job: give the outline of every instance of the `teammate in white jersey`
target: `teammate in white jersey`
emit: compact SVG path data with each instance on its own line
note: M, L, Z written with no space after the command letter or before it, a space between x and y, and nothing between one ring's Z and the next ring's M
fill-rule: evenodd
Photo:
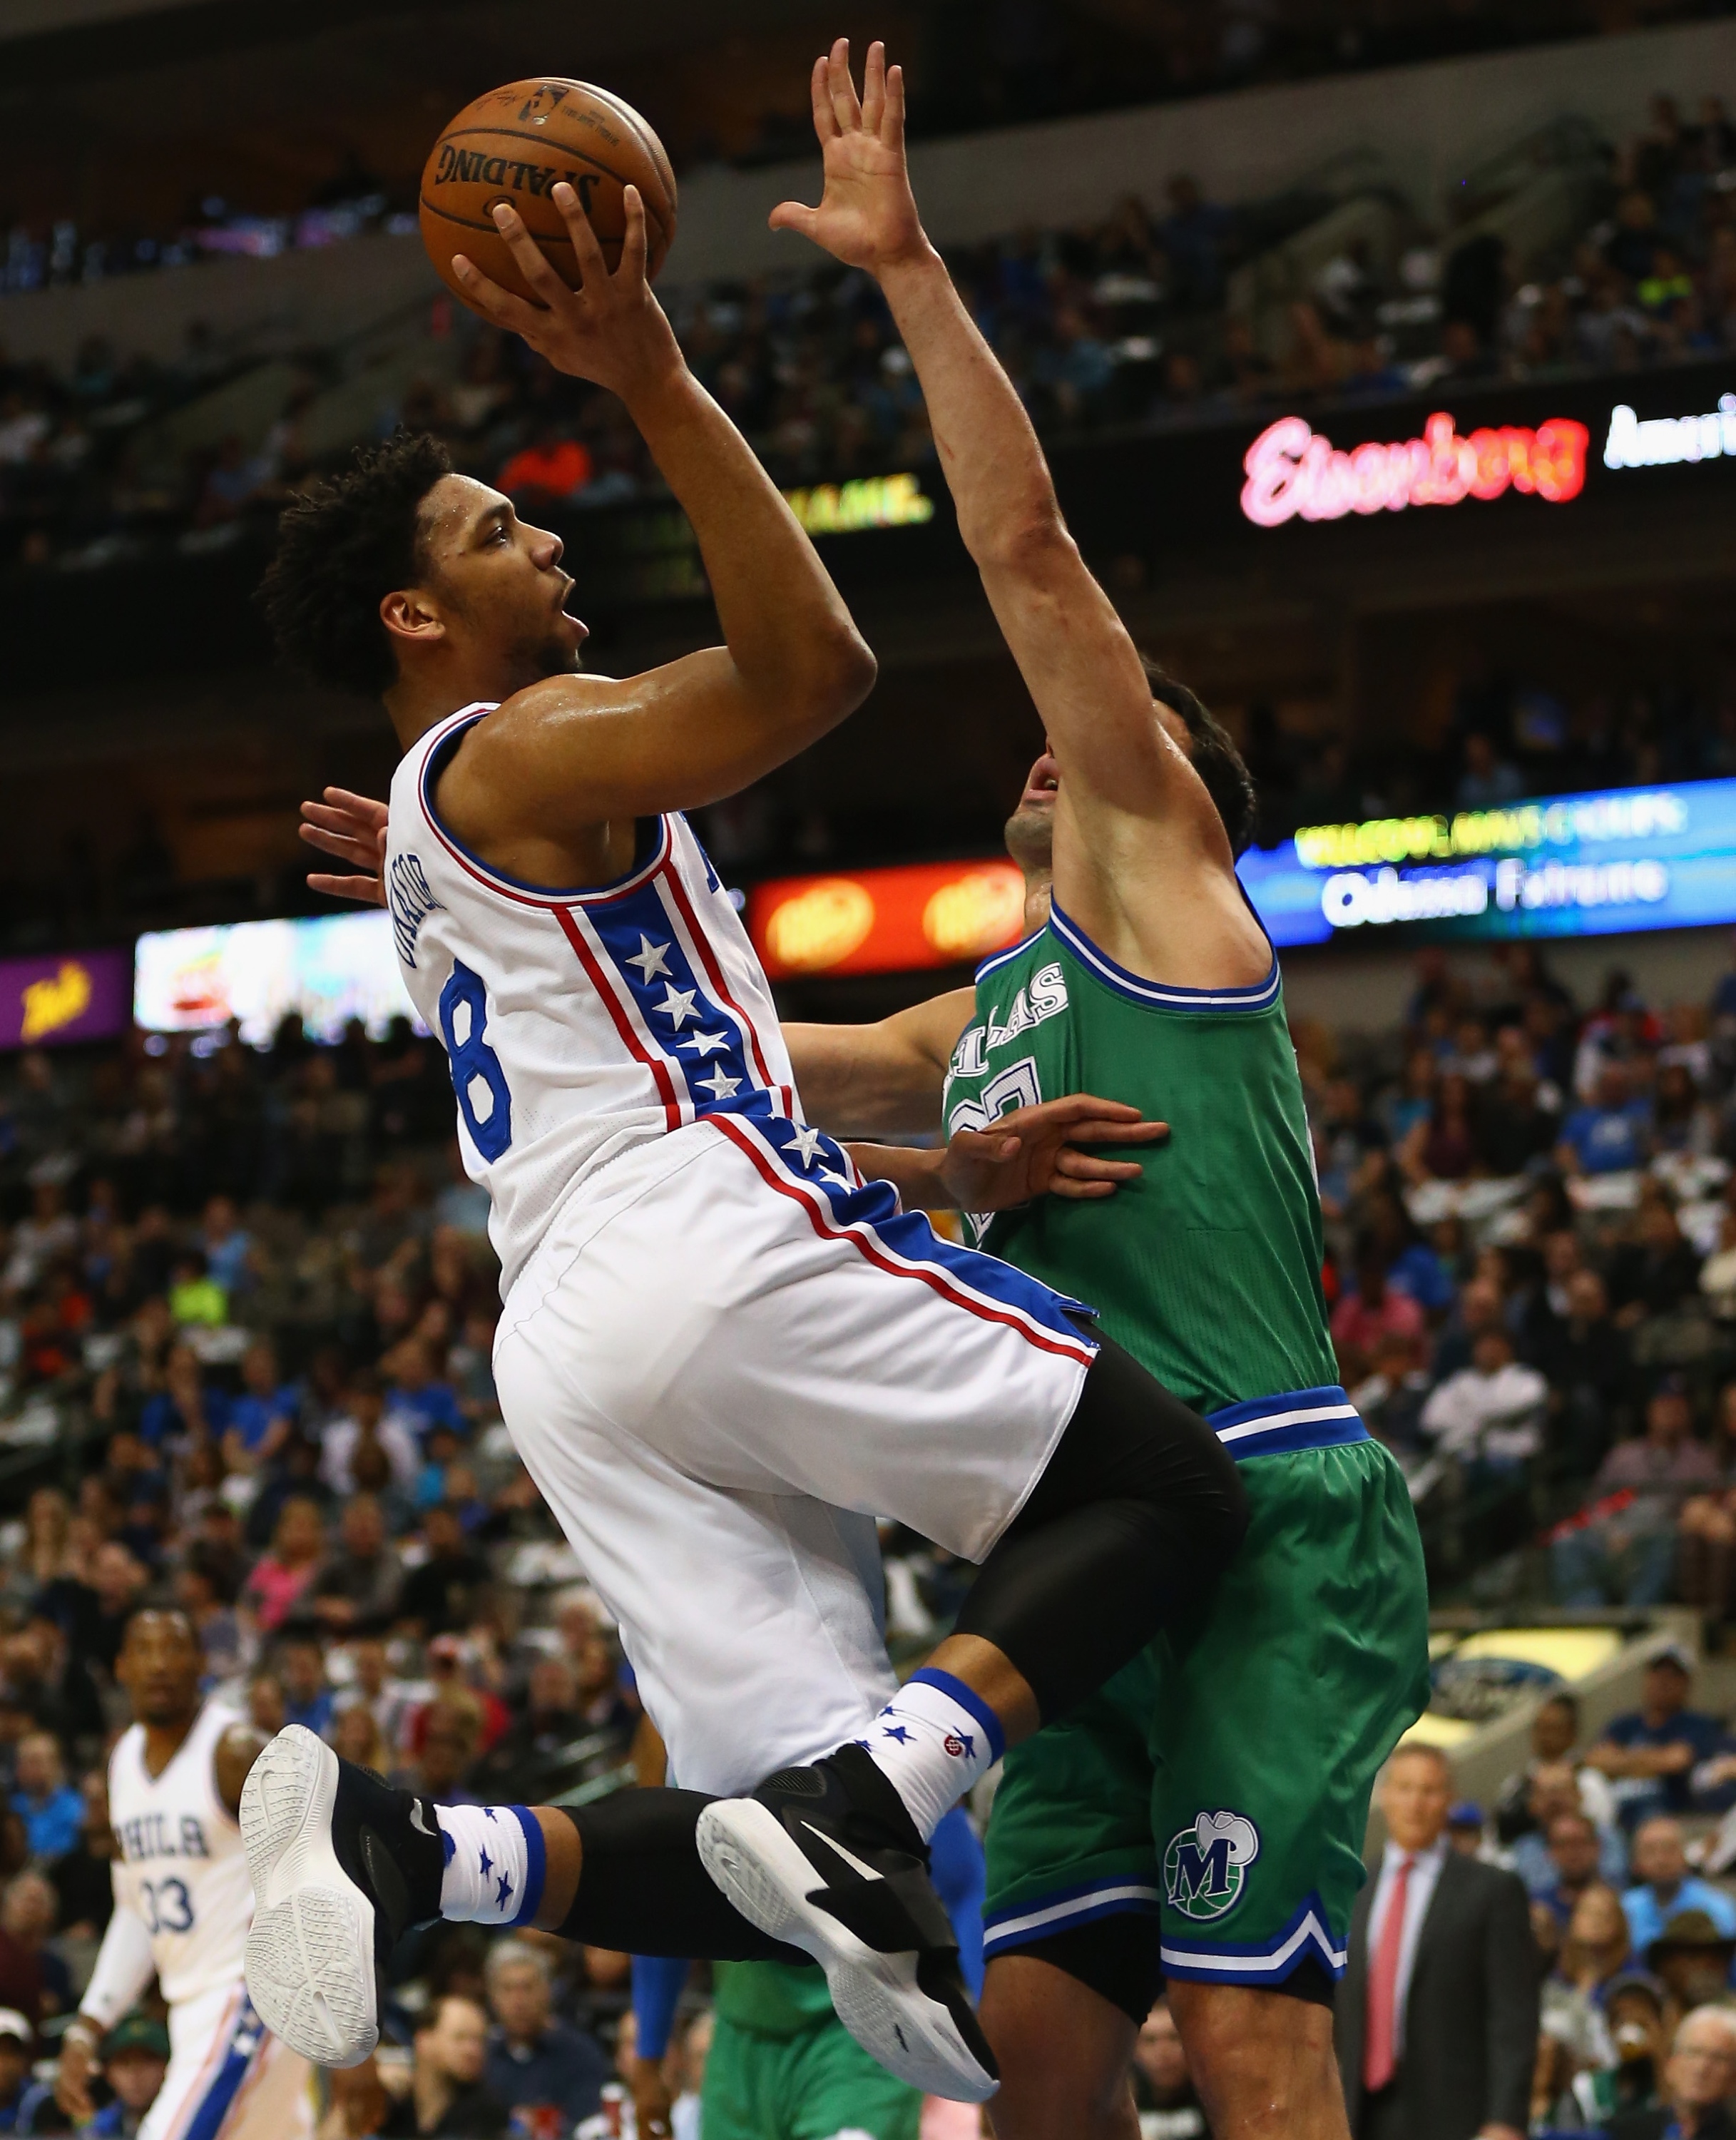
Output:
M708 1872L753 1926L823 1961L841 2016L880 2059L925 2088L980 2098L994 2079L924 1860L933 1828L1004 1745L1091 1692L1225 1564L1245 1520L1234 1467L1206 1426L1089 1326L1089 1311L994 1259L953 1247L804 1117L767 987L734 911L679 812L736 792L845 718L870 686L874 665L808 541L743 439L692 376L644 277L643 214L632 192L620 268L611 276L573 194L558 191L585 286L568 292L504 204L496 213L541 309L460 268L473 300L561 367L618 392L695 530L726 643L624 682L583 675L558 539L520 522L504 496L453 474L435 441L401 437L290 508L263 598L282 650L320 677L380 692L405 754L393 784L385 877L405 983L450 1057L466 1169L488 1188L506 1294L494 1361L503 1415L527 1466L610 1607L680 1784L733 1797L701 1809L668 1798L664 1952L717 1953L715 1922L678 1880L696 1838ZM592 1825L542 1809L410 1808L291 1731L262 1760L242 1808L258 1899L248 1982L274 2027L336 2064L365 2053L376 2028L369 1935L434 1912L546 1925L604 1944ZM910 1685L896 1690L881 1639L874 1517L890 1514L983 1567L951 1635ZM1056 1172L1066 1129L1103 1141L1114 1112L1086 1097L957 1146L973 1200L1022 1196ZM641 1908L624 1944L656 1951Z
M88 1986L63 2042L56 2093L63 2108L80 2120L91 2114L89 2082L96 2044L142 1995L154 1973L169 2009L171 2058L160 2089L140 2128L145 2140L302 2140L314 2125L313 2079L308 2063L265 2029L247 1995L243 1962L253 1902L238 1816L243 1782L264 1740L238 1713L199 1694L203 1659L194 1630L181 1612L145 1609L130 1619L115 1670L131 1701L135 1720L114 1746L108 1772L109 1809L118 1852L113 1868L114 1907Z

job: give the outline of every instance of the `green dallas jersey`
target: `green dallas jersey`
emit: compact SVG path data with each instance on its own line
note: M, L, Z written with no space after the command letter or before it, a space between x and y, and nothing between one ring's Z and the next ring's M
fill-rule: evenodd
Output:
M1139 1158L1145 1172L1107 1199L1079 1201L1050 1195L969 1225L979 1245L1098 1311L1105 1329L1183 1401L1204 1413L1269 1394L1334 1386L1338 1379L1321 1285L1322 1225L1302 1095L1277 972L1258 987L1207 992L1161 986L1129 974L1101 954L1057 910L1047 927L978 970L976 1018L954 1049L944 1093L946 1128L980 1128L1013 1108L1081 1092L1132 1105L1171 1126L1167 1144L1109 1155Z

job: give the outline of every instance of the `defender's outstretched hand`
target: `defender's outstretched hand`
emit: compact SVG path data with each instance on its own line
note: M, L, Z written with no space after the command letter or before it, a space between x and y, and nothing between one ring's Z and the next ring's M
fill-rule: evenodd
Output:
M672 330L646 279L646 231L643 200L633 185L624 189L626 225L618 268L611 274L576 189L562 181L551 193L569 231L582 282L579 289L568 289L509 203L497 204L493 218L539 302L532 304L497 285L463 254L454 255L453 266L471 302L499 326L520 335L557 369L610 389L630 403L636 390L680 373L684 363Z
M356 866L358 874L309 873L306 881L311 889L321 894L382 906L386 904L383 879L388 813L385 803L335 787L326 788L321 802L303 801L299 835L308 845Z
M845 263L875 274L896 260L921 254L928 249L907 174L904 135L904 87L901 67L886 66L884 44L877 40L869 47L860 100L851 71L849 41L841 38L814 66L812 86L814 120L823 155L824 191L818 208L787 201L774 209L769 219L771 228L798 231Z
M1137 1178L1143 1171L1138 1161L1103 1159L1080 1147L1107 1145L1149 1145L1168 1139L1168 1125L1144 1120L1136 1107L1081 1093L1008 1112L984 1131L959 1130L952 1135L939 1169L939 1180L962 1210L979 1212L1011 1208L1047 1193L1073 1200L1100 1199L1114 1194L1118 1185Z

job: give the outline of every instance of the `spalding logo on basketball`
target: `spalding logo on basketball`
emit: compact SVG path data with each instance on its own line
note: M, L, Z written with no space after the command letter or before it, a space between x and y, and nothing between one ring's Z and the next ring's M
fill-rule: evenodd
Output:
M573 187L611 270L618 264L625 226L624 187L637 187L645 210L648 272L655 276L665 257L675 228L677 189L666 154L649 124L628 105L598 87L575 80L548 77L507 85L473 101L443 131L424 164L419 218L424 245L442 279L462 298L467 296L450 268L453 255L463 252L489 278L522 297L532 296L492 218L498 202L510 201L562 280L571 288L581 281L572 247L552 189L562 179Z

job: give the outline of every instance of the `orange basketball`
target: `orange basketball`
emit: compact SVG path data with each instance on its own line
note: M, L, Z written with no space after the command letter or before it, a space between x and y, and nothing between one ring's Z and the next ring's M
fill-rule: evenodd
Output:
M509 201L569 287L581 282L574 251L551 189L563 179L576 189L611 271L618 263L625 227L624 186L637 187L645 209L648 272L655 277L666 254L676 226L676 184L666 154L649 124L622 101L592 85L557 76L508 84L473 101L445 127L424 167L419 217L425 248L441 277L461 299L467 295L451 271L452 255L463 252L492 280L522 297L532 296L492 216L499 201Z

